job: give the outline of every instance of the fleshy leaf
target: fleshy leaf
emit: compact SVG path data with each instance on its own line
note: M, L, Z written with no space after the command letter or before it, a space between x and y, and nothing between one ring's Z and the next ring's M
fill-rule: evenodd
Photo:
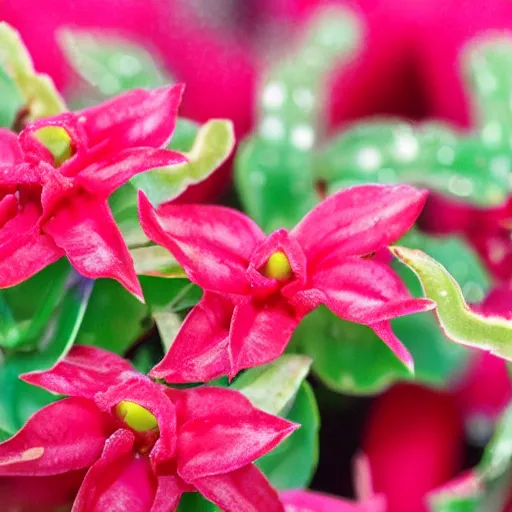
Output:
M232 387L245 395L255 407L271 414L281 414L293 400L311 365L311 359L306 356L289 354L282 356L275 361L264 366L253 368L249 370L236 380Z
M3 21L0 25L0 64L17 85L28 111L28 119L33 120L58 114L66 110L65 104L49 76L37 73L34 69L31 58L19 36L18 32Z
M442 328L448 338L460 344L485 350L505 359L512 360L512 322L498 317L486 317L472 311L468 306L458 284L442 265L421 251L408 249L401 247L392 247L392 252L415 272L422 284L425 295L437 303L436 314Z
M204 180L223 163L227 160L234 146L235 140L232 122L227 120L213 119L199 127L193 146L185 155L188 162L164 168L158 169L132 177L131 183L136 187L143 190L153 204L157 205L171 200L177 197L189 186L200 182Z
M476 512L487 509L482 508L482 495L483 487L480 482L478 475L472 470L437 489L428 493L427 497L430 512Z
M104 96L114 96L126 90L137 88L152 88L173 82L163 71L163 66L147 51L129 40L98 32L72 29L62 29L59 34L60 45L72 66L85 80L98 89Z
M268 232L281 227L292 227L321 199L315 188L315 178L312 166L312 154L316 141L327 130L322 116L326 95L326 78L334 66L353 52L359 38L359 27L353 14L346 9L333 7L319 12L305 29L305 34L297 48L281 61L275 63L268 73L259 95L259 113L256 130L243 144L237 154L235 165L235 182L245 210Z
M0 65L0 89L2 96L2 100L0 103L0 127L12 127L18 112L23 107L23 101L19 91L15 83L5 70Z

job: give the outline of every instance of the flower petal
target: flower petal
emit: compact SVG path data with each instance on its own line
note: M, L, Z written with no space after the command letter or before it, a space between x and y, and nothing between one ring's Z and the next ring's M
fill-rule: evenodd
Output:
M136 373L129 380L121 383L95 396L95 403L106 412L112 412L120 402L125 401L136 403L151 413L156 418L160 434L158 439L151 452L151 459L155 463L165 462L175 455L176 447L176 414L174 405L165 393L165 387L152 381L144 375Z
M21 380L43 388L53 393L58 394L88 398L92 399L99 391L105 391L108 387L117 384L135 373L133 368L129 362L116 354L94 347L75 345L63 360L59 362L51 369L41 372L32 372L20 375Z
M204 477L195 481L194 485L201 494L214 503L225 512L284 512L284 507L280 501L277 494L261 471L255 465L248 465L238 470L224 475Z
M233 311L233 306L231 302L219 295L206 291L203 298L191 311L186 318L169 350L160 363L151 370L150 375L155 378L162 378L171 383L205 382L229 373L228 342L229 327Z
M15 475L39 476L54 475L88 467L100 457L108 432L108 418L91 401L80 398L67 398L44 407L29 418L26 424L15 436L0 444L0 476Z
M249 303L237 306L234 310L229 339L229 351L231 362L231 368L230 377L233 378L240 370L267 363L279 357L283 352L298 324L295 313L283 299L271 302L267 301L261 304L253 301Z
M147 457L137 457L132 450L134 439L133 434L126 430L118 430L106 442L104 451L101 457L91 468L86 475L74 503L72 512L150 512L155 495L156 481Z
M13 286L29 278L64 255L64 251L55 245L51 237L40 232L39 223L40 212L36 205L29 203L17 215L7 222L0 230L0 289Z
M180 420L185 422L179 426L177 447L178 473L186 482L192 483L195 479L234 471L252 462L270 451L295 430L298 425L256 409L240 392L226 389L205 387L168 394L175 397L179 409ZM199 403L198 407L193 409L192 405ZM185 401L179 399L185 395Z
M253 221L241 213L227 207L203 205L180 205L166 204L156 210L143 193L139 191L139 214L142 227L146 235L157 244L166 247L184 268L190 279L204 289L226 294L250 294L250 287L246 274L250 256L255 246L265 239L265 235Z
M21 162L23 158L23 154L20 146L18 142L18 138L16 134L6 128L0 128L0 155L2 166L4 165L13 164Z
M337 261L333 257L321 270L314 273L310 278L310 290L298 292L291 300L297 305L300 310L310 311L319 304L323 303L337 315L345 320L367 325L371 325L397 317L418 312L430 310L435 307L435 303L428 299L419 299L413 298L393 270L386 265L374 261L358 258L347 258Z
M133 261L120 232L116 225L107 203L84 195L75 197L66 207L57 212L55 216L44 224L44 231L52 236L56 244L64 250L71 263L79 273L90 278L110 278L115 279L138 298L143 301L142 289L135 273Z
M409 370L413 375L414 371L414 361L412 356L405 346L393 332L389 321L385 321L374 324L370 326L379 337L384 341L397 357Z
M153 505L150 512L174 512L177 508L182 495L185 492L190 492L194 490L194 488L186 484L176 475L158 476L156 495L155 496Z
M163 149L145 148L132 148L121 151L100 162L94 163L77 174L74 181L76 185L82 186L91 193L107 197L137 174L142 172L161 167L173 165L186 162L186 158L179 153Z
M364 185L345 189L333 195L315 208L292 230L291 235L297 238L311 264L327 255L335 249L341 255L351 256L368 254L392 243L398 239L411 228L422 209L428 193L406 185Z
M129 147L142 146L148 146L158 148L167 144L174 130L178 108L183 94L184 86L180 84L151 90L135 89L120 95L97 106L83 110L79 114L84 118L84 127L89 139L89 145L95 145L108 141L106 149L110 153Z

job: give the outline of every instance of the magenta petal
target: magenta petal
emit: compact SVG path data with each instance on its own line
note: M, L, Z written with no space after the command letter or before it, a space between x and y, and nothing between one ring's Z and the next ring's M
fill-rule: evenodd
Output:
M333 496L317 492L301 490L290 490L279 493L282 502L285 506L286 511L295 512L386 512L386 505L382 497L378 496L371 498L365 502L360 504Z
M0 157L2 165L14 164L19 162L23 159L23 155L20 146L18 142L18 138L16 134L5 128L0 128ZM0 174L0 183L2 183L2 177Z
M191 483L198 478L226 473L242 468L270 451L295 430L299 426L284 419L268 414L253 407L241 393L230 390L223 390L216 393L210 390L200 396L205 400L199 411L193 411L186 422L181 424L178 431L178 473L186 482ZM181 410L180 421L185 416ZM207 403L210 407L206 411Z
M435 303L427 299L419 299L413 298L394 271L386 265L374 261L358 258L344 258L337 263L334 258L329 265L314 273L311 277L310 282L311 290L300 292L292 299L300 308L311 309L322 302L337 315L343 319L367 325L371 325L400 316L430 310L435 307Z
M15 436L0 444L0 475L39 476L54 475L88 467L99 458L108 433L108 418L91 401L80 398L67 398L44 407L31 416L25 425Z
M40 233L39 222L40 213L36 205L28 203L20 213L7 222L0 230L0 289L13 286L29 278L64 255L63 251L57 247L51 237Z
M135 89L120 95L97 106L83 110L79 114L84 118L84 127L89 139L89 145L96 145L108 140L106 149L111 153L127 147L142 146L148 146L156 148L166 145L174 130L178 109L184 89L184 85L174 85L151 90Z
M95 347L75 345L63 360L59 362L51 369L41 372L32 372L20 375L21 380L43 388L53 393L58 394L88 398L93 398L99 391L105 391L109 387L123 381L135 373L132 366L128 361L117 355Z
M45 223L44 231L52 236L56 244L64 250L74 268L83 275L90 278L111 278L116 280L143 302L143 294L134 267L133 261L119 229L116 225L106 201L95 199L85 195L73 198L67 206L58 211L54 217Z
M156 243L168 249L184 268L190 279L204 289L220 293L237 294L250 294L250 286L246 276L246 272L251 254L256 245L264 239L265 235L251 219L236 211L225 207L202 205L165 205L156 210L143 193L139 191L139 214L142 228L148 237Z
M325 200L314 209L292 230L291 235L299 241L310 263L329 255L334 249L338 254L347 256L366 255L393 243L411 228L422 209L428 193L406 185L363 185L342 190Z
M204 477L195 481L194 485L201 494L214 503L225 512L284 512L284 508L277 494L261 471L255 465L248 465L236 471L223 475Z
M414 361L409 351L393 332L389 321L385 321L378 323L369 326L374 330L374 331L388 346L402 363L408 368L411 373L414 373Z
M209 292L205 292L204 296L188 315L182 325L171 347L160 363L151 370L150 375L155 378L162 378L171 383L205 382L229 373L230 367L228 355L228 341L229 327L233 311L233 306L231 302L219 295Z
M153 505L150 512L173 512L177 509L180 500L183 493L193 491L193 487L186 484L176 475L158 476L156 495L154 499Z
M148 457L136 457L132 450L134 439L133 434L126 430L118 430L107 440L104 451L100 458L91 468L86 475L74 503L72 512L111 512L115 511L144 512L150 512L155 494L156 480L152 472Z
M234 377L240 370L263 364L272 361L281 355L286 347L298 323L295 313L283 299L282 301L268 302L260 304L253 302L237 306L234 311L229 338L229 350L231 362L230 378Z
M131 401L141 406L151 412L157 420L160 435L151 452L151 459L155 464L169 460L174 456L176 449L176 414L174 405L165 393L165 387L152 381L144 375L135 373L130 380L109 388L107 391L95 395L95 401L100 408L106 412L112 412L121 401Z
M163 149L156 149L144 147L127 149L113 155L107 159L89 166L75 176L74 183L86 189L91 193L99 195L106 198L135 175L153 169L173 165L186 162L186 158L179 153Z

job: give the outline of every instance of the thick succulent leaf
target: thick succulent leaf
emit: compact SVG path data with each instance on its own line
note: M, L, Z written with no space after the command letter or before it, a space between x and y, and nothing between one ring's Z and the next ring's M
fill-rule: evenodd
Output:
M308 382L303 382L298 392L292 407L285 417L289 420L301 424L300 428L274 450L257 461L257 465L263 471L274 487L280 490L302 488L307 487L314 474L318 461L318 432L320 425L320 418L314 394Z
M129 89L140 88L152 88L167 84L172 81L163 70L163 66L147 51L129 40L98 32L73 29L62 29L59 34L59 43L70 63L80 76L106 96L114 96Z
M478 476L472 471L471 471L449 482L441 487L428 493L426 501L429 503L429 512L476 512L487 509L482 508L483 504L483 487Z
M235 165L235 182L245 210L268 232L280 227L292 227L320 200L315 188L315 178L312 166L312 151L317 140L326 129L322 110L326 97L326 79L329 72L342 59L353 53L359 37L359 29L356 18L346 9L333 7L320 12L310 23L299 46L284 59L275 63L268 73L259 95L259 114L255 132L245 142L238 153Z
M275 361L266 365L248 370L235 381L232 387L245 395L255 407L271 414L280 414L287 411L290 405L294 400L299 388L309 371L312 362L309 357L300 355L288 354L282 356Z
M1 98L0 105L0 127L12 127L18 112L23 107L23 101L20 93L14 81L7 73L1 65L0 68L0 86Z
M460 287L455 280L441 264L421 251L409 249L402 247L393 247L392 252L415 272L421 282L425 295L437 303L437 307L435 311L443 331L448 338L460 344L485 350L505 359L512 360L512 322L496 317L486 317L471 311L465 300Z
M66 110L65 103L57 91L50 77L46 75L37 73L34 69L31 59L17 31L3 21L0 25L0 64L16 84L18 88L29 113L28 118L33 120L58 114Z
M197 492L192 493L186 493L182 496L177 512L188 512L192 511L197 512L220 512L220 509Z
M193 146L185 155L188 161L184 163L154 170L147 173L134 176L131 181L134 186L144 191L152 203L156 205L172 200L181 194L189 186L203 181L223 163L224 163L234 149L235 139L232 121L227 120L213 119L199 127Z
M468 201L481 206L493 206L501 204L506 200L510 187L508 176L512 163L510 157L484 145L474 136L463 135L444 125L437 123L427 123L416 126L397 120L378 121L357 123L328 142L316 155L315 166L318 178L326 182L328 193L356 184L373 182L388 183L402 182L425 186L458 200Z

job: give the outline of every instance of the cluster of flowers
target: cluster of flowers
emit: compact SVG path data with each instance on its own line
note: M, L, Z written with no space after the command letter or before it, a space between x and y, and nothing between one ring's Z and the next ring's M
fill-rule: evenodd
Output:
M102 350L84 346L73 348L66 358L48 371L22 375L22 380L67 397L39 410L15 436L0 445L0 475L12 477L44 477L81 472L85 475L72 511L122 510L157 512L177 509L182 492L198 491L225 511L283 511L279 497L253 462L283 441L298 425L257 410L240 392L208 385L178 390L151 379L163 379L169 384L206 382L223 375L234 379L239 371L266 363L280 356L301 319L322 303L342 319L370 326L411 370L413 359L389 326L392 318L431 309L436 305L428 299L413 298L387 263L387 248L411 227L423 208L427 193L405 185L387 186L369 185L343 190L321 203L290 231L280 229L268 236L244 214L221 206L164 204L157 208L139 191L139 215L142 228L151 240L171 251L190 279L204 290L203 298L189 313L167 355L147 376L137 373L126 360ZM172 135L183 87L173 86L150 91L133 90L96 107L40 120L25 127L18 135L4 129L0 133L2 166L0 172L0 287L14 286L65 255L78 273L90 278L113 278L142 301L143 297L131 256L109 208L107 198L137 173L185 161L183 156L164 148Z

